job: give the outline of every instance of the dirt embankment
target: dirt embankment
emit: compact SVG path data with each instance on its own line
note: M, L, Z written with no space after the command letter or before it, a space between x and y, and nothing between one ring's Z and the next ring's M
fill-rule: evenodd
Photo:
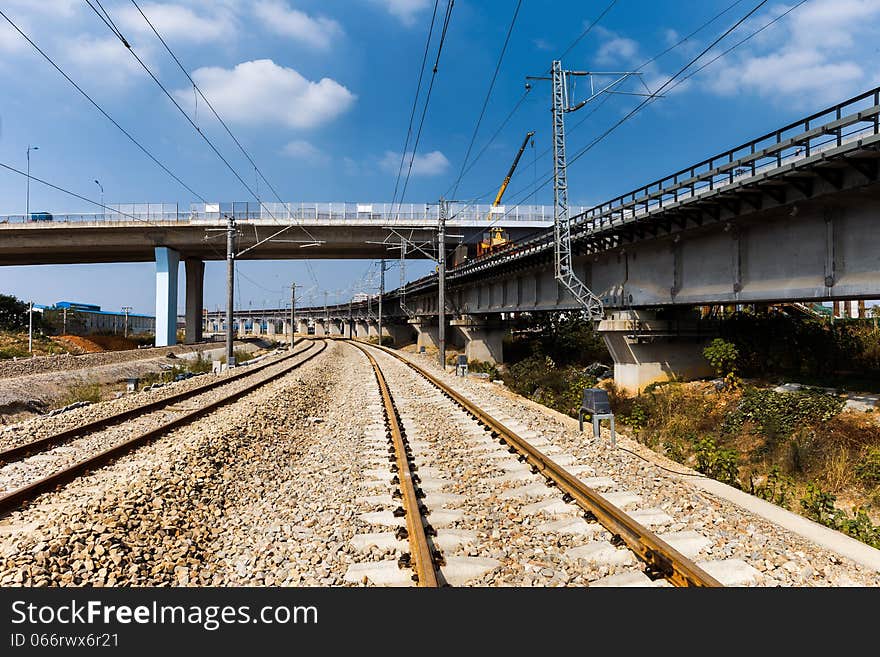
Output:
M195 359L200 354L206 360L219 359L224 351L224 346L218 342L199 345L168 347L155 349L39 358L0 364L7 372L5 376L0 368L0 424L12 424L60 405L69 397L72 389L84 386L98 385L104 398L121 388L127 378L142 378L149 374L163 371L163 366L178 365L188 359ZM236 349L254 353L266 346L253 342L236 343ZM32 373L8 374L9 366L37 365ZM167 357L171 353L175 354L173 358Z

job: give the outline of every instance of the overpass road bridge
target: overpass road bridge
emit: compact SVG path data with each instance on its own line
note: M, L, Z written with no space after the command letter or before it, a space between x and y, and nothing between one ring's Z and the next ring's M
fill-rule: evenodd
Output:
M225 245L217 241L218 230L227 228L227 217L234 217L238 230L237 245L243 259L326 259L363 258L376 259L394 257L387 248L400 243L401 237L418 245L430 245L429 252L435 252L440 204L336 203L234 203L194 204L185 209L173 204L121 204L103 213L75 213L53 214L51 221L34 221L23 215L0 215L0 263L8 265L59 264L154 261L156 247L175 249L181 259L218 260L226 259ZM447 225L456 236L449 236L447 244L478 240L491 221L499 221L515 240L553 226L553 206L491 206L453 203ZM425 258L423 251L411 250L406 257ZM277 238L262 241L286 228Z
M707 375L701 348L714 327L696 320L692 308L704 305L880 298L880 91L879 87L780 128L596 206L572 210L572 245L576 273L602 302L607 313L599 325L615 361L615 378L621 387L636 390L658 379ZM439 206L410 206L406 212L377 204L285 206L271 208L205 206L184 217L175 209L171 217L147 215L148 226L129 217L66 216L52 222L29 222L10 216L0 227L0 262L7 264L157 260L157 327L163 314L170 314L164 325L175 326L176 263L182 256L187 266L187 335L198 340L203 329L201 291L204 259L221 258L223 250L206 240L206 228L222 226L224 213L239 213L240 250L287 224L286 237L249 252L253 258L385 257L403 233L415 242L436 243ZM513 314L580 309L580 304L554 279L555 248L549 207L509 207L490 215L489 207L452 206L447 247L462 242L472 246L490 223L507 228L513 239L504 249L479 257L472 251L447 272L445 313L470 359L501 361L505 322ZM438 341L438 283L431 275L385 295L383 332L398 340L413 332L421 346L435 346ZM371 335L377 310L373 301L299 310L297 316L328 332ZM294 223L315 234L305 238ZM79 233L85 243L74 244Z

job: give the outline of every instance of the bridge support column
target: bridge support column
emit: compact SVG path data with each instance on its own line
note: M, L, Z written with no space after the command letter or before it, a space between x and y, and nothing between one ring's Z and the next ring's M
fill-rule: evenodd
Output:
M267 321L266 334L269 336L275 336L277 331L277 327L275 319L271 319Z
M416 331L416 344L419 351L424 347L426 351L431 350L435 351L439 349L439 328L434 318L427 317L423 318L417 318L409 319L408 322Z
M378 320L367 320L367 338L378 338ZM383 329L385 328L383 325Z
M325 337L328 333L328 329L327 322L322 319L315 319L315 337Z
M171 346L176 344L178 270L180 257L178 251L165 247L155 247L156 273L156 327L155 346Z
M354 320L344 320L342 328L342 336L345 338L350 339L353 337L353 333L352 329L354 324Z
M305 319L299 319L296 323L297 327L296 332L303 335L308 335L308 321Z
M239 319L237 325L237 331L238 337L245 337L247 334L247 324L245 319Z
M330 320L328 323L328 334L331 336L342 336L341 323L337 320Z
M357 320L355 323L355 337L362 339L366 339L369 335L369 326L367 321L361 320Z
M690 380L714 375L714 371L701 353L714 333L714 327L703 324L695 320L672 321L656 319L656 314L648 311L618 311L612 313L611 318L599 322L598 331L602 335L614 361L614 379L616 387L636 395L651 383L674 380Z
M261 320L254 319L252 322L252 334L256 336L260 335L262 332Z
M503 341L506 331L502 326L484 317L465 315L457 319L450 321L450 325L458 329L464 337L465 345L465 355L468 361L480 361L498 364L503 363Z
M204 277L204 262L197 259L186 258L185 263L186 289L185 334L185 344L193 344L203 341L203 299Z

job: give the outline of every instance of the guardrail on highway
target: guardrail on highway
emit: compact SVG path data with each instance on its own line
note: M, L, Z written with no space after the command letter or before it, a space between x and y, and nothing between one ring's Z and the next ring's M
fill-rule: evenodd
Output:
M235 202L234 203L194 204L185 209L175 204L126 204L108 205L108 210L91 213L63 213L50 215L52 223L127 223L141 221L151 223L223 223L230 214L239 222L288 224L293 222L311 224L340 224L373 221L389 224L436 226L439 218L439 204L339 203L277 203ZM449 225L483 225L502 216L505 224L527 223L550 226L553 220L553 207L540 205L499 206L459 204L451 203ZM22 215L0 215L0 223L43 223ZM578 207L576 211L585 211L587 207Z

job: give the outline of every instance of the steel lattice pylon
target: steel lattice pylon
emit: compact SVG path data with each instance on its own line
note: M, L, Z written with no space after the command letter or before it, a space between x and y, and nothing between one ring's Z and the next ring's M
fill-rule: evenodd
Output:
M567 72L562 70L561 61L556 60L552 64L553 110L554 192L555 277L563 285L586 310L590 319L601 319L604 315L604 308L602 302L577 276L574 270L568 202L565 126L564 115L569 110L567 82Z

